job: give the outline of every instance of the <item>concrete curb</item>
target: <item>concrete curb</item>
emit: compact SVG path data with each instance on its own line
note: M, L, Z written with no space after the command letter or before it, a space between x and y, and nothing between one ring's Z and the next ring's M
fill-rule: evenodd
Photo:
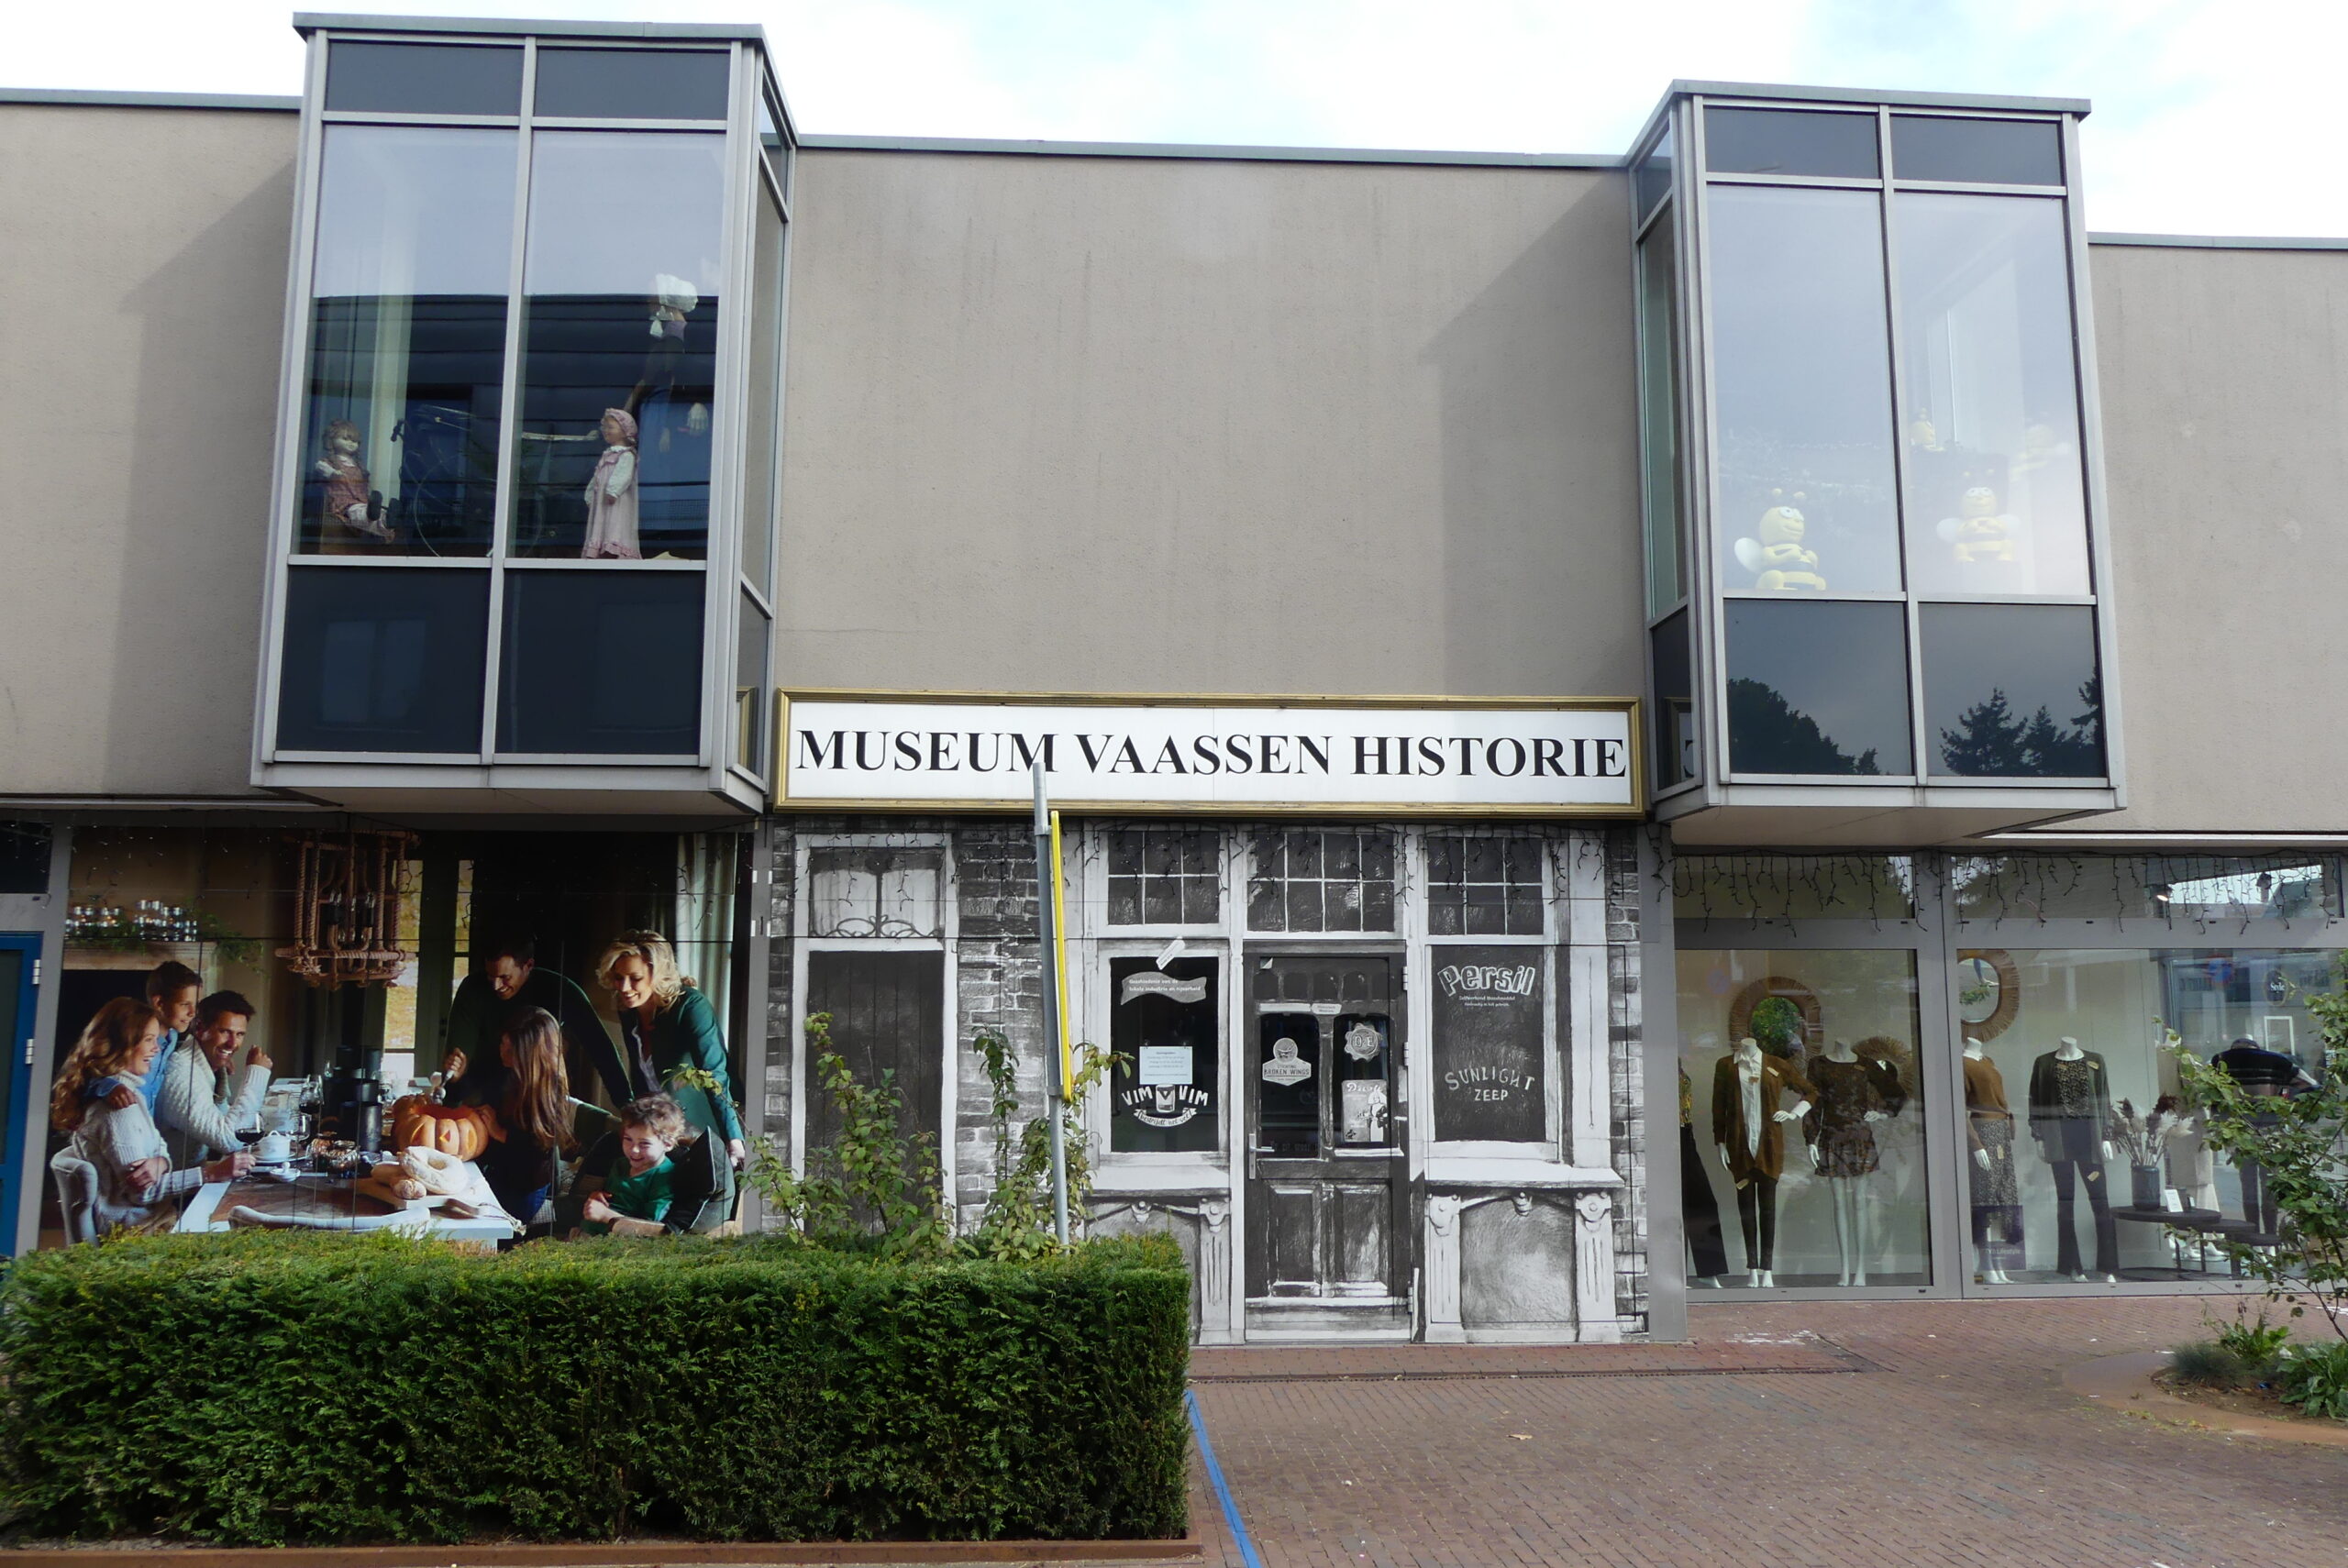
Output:
M1107 1564L1191 1565L1202 1561L1204 1542L1196 1535L1170 1540L1058 1540L710 1543L683 1541L638 1541L609 1543L305 1548L157 1547L127 1542L102 1547L21 1547L0 1549L0 1561L37 1562L46 1568L684 1568L688 1565L736 1565L740 1568L805 1568L809 1565L863 1565L867 1568L958 1568L958 1564L1053 1563L1076 1568Z
M2240 1415L2170 1395L2153 1381L2153 1375L2168 1365L2169 1353L2153 1352L2109 1357L2071 1367L2062 1375L2065 1389L2115 1409L2138 1411L2187 1422L2221 1433L2348 1449L2348 1423L2324 1423Z

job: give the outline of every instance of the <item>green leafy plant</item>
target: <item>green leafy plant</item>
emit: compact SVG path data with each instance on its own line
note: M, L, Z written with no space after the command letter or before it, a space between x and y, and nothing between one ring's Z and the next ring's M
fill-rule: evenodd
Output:
M856 1250L871 1249L890 1256L934 1255L947 1250L952 1241L935 1138L926 1132L907 1140L901 1128L903 1095L886 1068L873 1084L861 1083L831 1044L829 1013L814 1013L804 1023L814 1078L837 1111L840 1131L830 1143L808 1149L803 1173L794 1173L781 1142L763 1132L750 1140L745 1176L773 1213L785 1217L799 1234L818 1245ZM694 1086L714 1093L714 1081Z
M2255 1380L2251 1368L2236 1352L2214 1341L2196 1341L2176 1346L2171 1353L2170 1373L2179 1382L2205 1387L2222 1388L2241 1387Z
M2348 1341L2291 1346L2282 1356L2275 1383L2281 1399L2307 1415L2348 1420Z
M2262 1304L2254 1320L2246 1320L2242 1308L2238 1306L2235 1322L2219 1328L2214 1342L2235 1356L2254 1376L2263 1381L2272 1375L2286 1346L2289 1343L2292 1331L2288 1324L2271 1324Z
M2243 1273L2265 1285L2267 1299L2287 1304L2293 1320L2309 1313L2348 1343L2348 1163L2341 1152L2348 1143L2348 988L2307 996L2305 1001L2320 1032L2325 1066L2318 1085L2287 1098L2251 1096L2227 1073L2185 1050L2174 1031L2166 1031L2166 1044L2177 1066L2187 1104L2203 1112L2207 1146L2237 1165L2258 1165L2283 1232L2278 1244L2265 1245L2220 1234L2213 1242ZM2348 957L2343 957L2340 973L2348 988Z
M1099 1240L1035 1262L846 1255L789 1237L605 1239L482 1254L414 1237L255 1231L138 1239L38 1252L12 1263L0 1287L0 1523L17 1536L81 1540L146 1537L237 1545L609 1540L643 1535L713 1540L1176 1537L1185 1527L1189 1282L1178 1249L1165 1238Z
M1785 997L1770 996L1761 999L1753 1009L1748 1026L1749 1032L1765 1054L1783 1058L1799 1059L1803 1033L1803 1021L1800 1010L1794 1002Z
M1034 1118L1013 1131L1020 1108L1013 1049L1002 1035L983 1030L971 1042L990 1084L990 1117L992 1124L995 1180L980 1219L968 1241L980 1256L1032 1259L1058 1248L1052 1221L1049 1117ZM1075 1063L1063 1104L1062 1136L1071 1231L1080 1224L1093 1181L1080 1111L1086 1098L1103 1077L1116 1057L1081 1043L1070 1052Z

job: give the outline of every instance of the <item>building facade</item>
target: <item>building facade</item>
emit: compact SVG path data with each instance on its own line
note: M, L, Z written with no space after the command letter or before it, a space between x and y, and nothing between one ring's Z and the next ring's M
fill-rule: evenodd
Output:
M2077 103L1676 83L1628 151L1586 158L802 138L757 29L298 17L311 63L299 100L1 93L9 320L1 459L17 557L1 667L14 742L0 777L0 1008L16 1029L1 1212L18 1249L60 1238L50 1080L95 1010L171 960L248 1000L274 1074L420 1078L478 1037L486 972L523 948L611 1013L596 961L619 933L659 933L711 1002L745 1133L800 1165L836 1131L807 1022L865 1079L890 1071L961 1224L984 1207L997 1159L980 1037L1003 1042L1034 1115L1049 1058L1030 802L1036 768L1059 813L1068 1035L1113 1057L1085 1108L1093 1231L1171 1231L1192 1262L1201 1341L1670 1339L1702 1292L1877 1297L2234 1288L2203 1237L2271 1231L2259 1178L2210 1159L2189 1116L2144 1132L2183 1049L2322 1067L2309 999L2345 946L2326 624L2348 245L2097 234L2087 226ZM574 1058L570 1092L607 1107L628 1091Z

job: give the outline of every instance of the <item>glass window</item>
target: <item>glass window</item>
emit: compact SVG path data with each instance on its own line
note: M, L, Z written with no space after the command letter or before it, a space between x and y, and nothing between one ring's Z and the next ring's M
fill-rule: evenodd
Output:
M1681 952L1678 956L1680 1156L1689 1277L1732 1286L1928 1286L1932 1283L1928 1216L1924 1075L1918 1070L1918 989L1912 953L1833 950Z
M735 761L754 775L763 777L766 769L767 679L772 636L770 618L746 594L740 600L735 697Z
M1933 773L1973 777L2099 778L2104 774L2103 735L2093 610L2084 606L1929 604L1921 607L1921 642L1930 766Z
M1903 366L1909 422L1906 472L1911 581L1922 592L2085 594L2090 589L2067 238L2063 204L2040 198L1904 192L1896 196Z
M742 573L762 593L770 591L776 525L776 475L780 440L783 315L782 300L785 229L779 208L761 182L759 192L751 317L753 325L746 414Z
M1435 935L1544 935L1546 930L1542 843L1534 839L1432 835L1427 839L1429 932Z
M2161 919L2237 923L2253 920L2321 920L2337 914L2342 905L2338 864L2328 858L2209 856L2130 856L2043 854L1956 857L1950 864L1951 887L1960 919L1967 922Z
M1256 834L1252 847L1254 870L1248 892L1248 927L1257 932L1385 932L1394 930L1394 860L1392 834L1384 832L1300 830Z
M1545 972L1549 949L1529 946L1445 945L1429 955L1434 987L1432 1006L1434 1136L1439 1140L1538 1143L1548 1139Z
M1219 960L1213 957L1176 957L1161 967L1146 956L1110 959L1111 1046L1116 1059L1111 1072L1111 1150L1117 1152L1210 1152L1219 1147L1220 1028Z
M1719 186L1709 191L1715 406L1720 453L1720 549L1726 587L1775 592L1899 591L1901 580L1893 456L1893 422L1879 200L1872 192Z
M1111 831L1107 836L1107 923L1112 926L1214 925L1221 922L1221 836L1216 833L1159 828L1124 828Z
M942 935L943 851L935 847L858 846L810 850L808 915L811 937L924 939Z
M2245 1081L2310 1084L2322 1069L2320 1036L2306 1000L2329 988L2331 953L2187 950L2005 950L1978 955L2014 988L2015 1002L1967 1025L1966 1076L1975 1167L1970 1176L1977 1263L1991 1283L2050 1283L2111 1278L2165 1280L2226 1270L2188 1238L2205 1225L2272 1237L2275 1213L2256 1168L2235 1170L2207 1149L2201 1119L2164 1099L2180 1089L2176 1061L2164 1050L2165 1030L2175 1029L2192 1055L2225 1064Z
M2059 185L2063 183L2061 128L2057 122L1894 115L1891 130L1893 172L1897 179L2025 185Z
M789 176L789 149L781 132L772 103L762 91L758 96L756 112L758 134L762 153L779 191L788 197L790 193Z
M1646 157L1638 164L1634 175L1637 215L1642 219L1670 195L1674 156L1673 133L1667 127Z
M296 567L288 572L276 744L288 750L480 754L488 604L488 574L485 570Z
M526 312L513 547L519 555L591 558L700 558L705 555L725 201L723 136L648 132L542 132L535 136L525 273Z
M52 839L52 829L49 823L0 819L0 895L45 895L49 889Z
M1655 787L1661 790L1700 776L1700 754L1689 635L1689 613L1683 608L1652 629Z
M718 120L726 117L730 58L725 50L662 50L540 47L537 56L534 112L537 116L615 119Z
M1914 864L1910 856L1872 855L1788 856L1746 854L1729 856L1680 856L1673 863L1674 913L1680 920L1739 919L1756 920L1859 919L1905 921L1915 914Z
M1711 172L1874 178L1879 174L1877 120L1873 113L1843 113L1707 106L1705 113L1705 160Z
M1904 609L1899 602L1778 602L1733 599L1726 605L1730 767L1740 774L1907 775L1912 768Z
M485 555L493 521L517 135L511 130L336 125L325 128L315 258L299 548L310 554Z
M1673 217L1667 212L1640 241L1640 340L1644 492L1649 617L1663 614L1686 593L1684 526L1679 499L1677 385L1678 348Z
M498 749L504 753L687 756L699 753L703 579L699 573L512 570L505 577L505 625L499 687Z
M515 116L520 109L523 50L517 47L337 40L330 45L325 101L327 110L349 112Z

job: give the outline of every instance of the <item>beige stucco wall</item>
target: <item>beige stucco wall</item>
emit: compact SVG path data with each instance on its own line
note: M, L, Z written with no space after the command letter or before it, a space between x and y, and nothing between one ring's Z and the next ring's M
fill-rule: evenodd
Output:
M803 155L794 242L778 679L785 684L1042 690L1611 694L1643 684L1626 189L1619 172L831 152Z
M250 732L296 129L293 113L2 105L0 112L0 794L249 795Z
M2108 467L2129 808L2077 828L2202 832L2348 830L2347 645L2339 634L2348 564L2348 253L2098 246L2090 250Z

